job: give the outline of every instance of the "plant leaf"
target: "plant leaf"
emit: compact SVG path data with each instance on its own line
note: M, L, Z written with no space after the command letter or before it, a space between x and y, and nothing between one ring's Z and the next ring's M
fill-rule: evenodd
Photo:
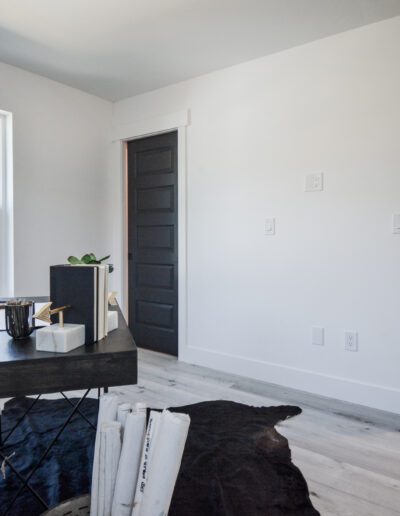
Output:
M99 258L99 262L102 262L110 258L111 255L108 255L104 257L100 259Z
M81 260L74 256L69 256L68 259L67 259L69 263L73 265L80 264L82 263Z
M109 273L112 273L114 269L114 268L113 264L109 264Z
M92 260L91 256L90 254L86 254L82 256L81 261L82 262L85 264L90 264Z

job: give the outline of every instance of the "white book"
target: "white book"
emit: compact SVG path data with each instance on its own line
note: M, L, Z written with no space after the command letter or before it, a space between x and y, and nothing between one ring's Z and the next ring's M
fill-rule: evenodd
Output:
M105 336L109 335L108 334L108 299L109 279L109 265L105 265L105 279L104 306L104 310Z
M79 266L93 267L95 276L95 290L94 294L95 304L94 325L95 341L102 339L108 335L108 288L109 264L79 264Z
M98 311L97 307L98 291L98 270L94 268L94 319L94 323L93 330L94 334L93 338L95 343L98 339Z
M106 265L95 265L98 269L98 323L98 340L103 339L106 335L105 331L106 325L106 320L105 309L104 309L106 301L105 295L106 283Z

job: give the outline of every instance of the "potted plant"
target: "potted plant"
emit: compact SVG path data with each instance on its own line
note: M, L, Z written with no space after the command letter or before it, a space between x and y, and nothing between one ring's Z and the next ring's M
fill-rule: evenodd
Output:
M82 264L86 265L93 264L102 264L102 263L110 258L110 255L104 257L98 260L94 254L95 253L88 253L83 255L80 259L75 256L69 256L67 260L72 265L78 265ZM113 272L114 268L112 264L108 264L109 266L109 273Z

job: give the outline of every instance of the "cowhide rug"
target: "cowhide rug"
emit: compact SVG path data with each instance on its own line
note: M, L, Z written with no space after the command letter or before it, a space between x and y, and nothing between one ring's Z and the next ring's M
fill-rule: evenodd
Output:
M173 407L172 411L188 413L192 419L182 463L170 509L169 516L314 516L320 514L312 507L306 482L300 471L291 461L291 455L287 440L275 430L275 426L278 422L301 413L301 409L295 406L253 407L228 401L214 401L179 407ZM34 474L31 483L49 505L53 506L61 501L90 491L91 465L93 457L94 433L86 421L77 414L63 433L46 461ZM63 399L53 400L39 400L32 411L22 422L2 451L5 455L15 454L10 461L26 477L71 410L71 406ZM8 401L3 412L3 434L4 436L32 402L28 397ZM21 484L10 468L6 467L6 479L0 478L0 514L2 514ZM25 488L22 495L12 508L11 516L35 516L41 514L43 508ZM81 410L92 422L97 420L98 400L88 399L82 403Z

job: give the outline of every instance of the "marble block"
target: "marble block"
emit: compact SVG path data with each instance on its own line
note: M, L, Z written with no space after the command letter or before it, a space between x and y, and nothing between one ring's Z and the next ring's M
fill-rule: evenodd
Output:
M85 325L79 324L66 324L61 328L58 323L53 325L36 330L36 349L42 351L66 353L84 344L85 342Z
M118 328L118 312L116 311L108 311L108 332L109 332Z

